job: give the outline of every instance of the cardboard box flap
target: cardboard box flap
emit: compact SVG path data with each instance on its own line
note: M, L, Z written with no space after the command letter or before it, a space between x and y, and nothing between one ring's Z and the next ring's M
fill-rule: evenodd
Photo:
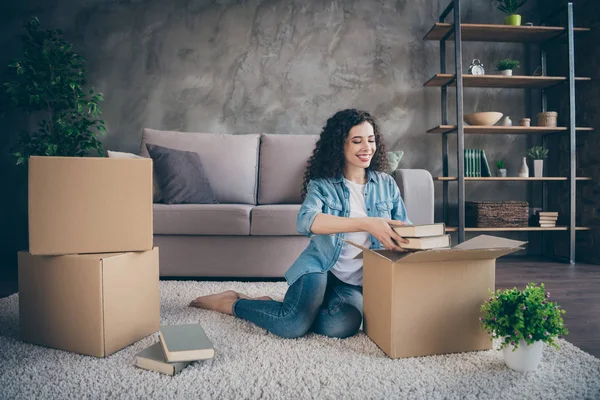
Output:
M446 261L487 260L495 259L500 257L520 250L520 248L479 249L468 250L452 248L454 249L445 249L412 252L402 257L402 253L396 253L401 255L394 261L400 264L407 263L435 262Z
M468 250L475 249L488 249L511 248L517 248L523 245L527 244L527 242L518 241L494 236L486 235L478 235L478 236L459 244L452 249L456 249Z

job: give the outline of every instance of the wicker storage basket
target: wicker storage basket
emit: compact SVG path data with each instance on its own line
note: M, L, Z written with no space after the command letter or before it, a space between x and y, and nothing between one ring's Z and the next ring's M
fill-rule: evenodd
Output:
M483 228L500 227L527 227L529 222L529 204L525 201L471 201L465 203L465 227L479 227Z
M557 119L558 113L556 112L541 112L537 114L538 124L539 126L552 127L556 127L557 125Z

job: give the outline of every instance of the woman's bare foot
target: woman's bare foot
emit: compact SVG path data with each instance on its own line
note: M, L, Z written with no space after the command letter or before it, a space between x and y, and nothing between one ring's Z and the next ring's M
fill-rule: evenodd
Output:
M235 291L230 290L221 293L199 297L192 301L189 305L191 307L201 308L204 309L217 311L226 314L233 315L233 304L236 300L240 298Z

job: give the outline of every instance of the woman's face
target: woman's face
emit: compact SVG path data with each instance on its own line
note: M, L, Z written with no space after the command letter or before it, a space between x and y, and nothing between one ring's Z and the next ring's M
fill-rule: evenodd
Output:
M372 125L369 122L365 121L360 124L352 127L345 141L344 148L344 154L347 168L351 166L362 168L368 168L375 153L376 149L375 137Z

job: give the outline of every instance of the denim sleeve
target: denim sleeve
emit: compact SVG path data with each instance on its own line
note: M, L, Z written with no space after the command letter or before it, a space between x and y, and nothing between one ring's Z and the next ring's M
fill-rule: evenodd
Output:
M407 225L411 225L412 223L408 218L404 202L401 196L400 191L395 181L392 180L393 189L394 195L392 214L392 220L397 220L405 222Z
M312 235L311 227L317 215L322 212L324 203L318 186L314 181L309 181L307 188L307 193L297 216L297 231L302 234L308 237Z

